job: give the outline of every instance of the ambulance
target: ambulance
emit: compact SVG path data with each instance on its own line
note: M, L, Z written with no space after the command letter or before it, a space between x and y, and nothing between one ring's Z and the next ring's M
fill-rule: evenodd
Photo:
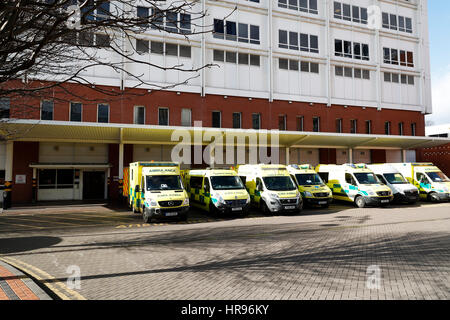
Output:
M439 168L433 165L433 163L391 163L392 166L402 173L405 178L419 189L420 197L423 200L436 202L441 201L446 201L450 200L450 180Z
M394 202L406 202L410 204L416 203L419 199L419 192L417 188L405 179L405 177L396 169L392 165L388 164L373 164L368 166L368 168L373 171L380 181L386 185L392 190L394 197Z
M178 163L170 162L156 162L151 161L147 162L137 162L131 163L128 169L128 175L129 179L128 188L128 200L133 212L142 214L144 223L148 223L157 218L175 218L179 220L187 220L189 208L189 198L187 193L183 186L182 180L180 174L180 167Z
M321 177L332 191L334 199L351 202L355 203L359 208L370 206L386 206L394 199L390 188L380 182L373 172L364 164L344 164L342 165L318 165L315 170Z
M318 174L314 170L312 166L308 164L300 165L296 165L294 164L287 167L289 173L291 177L296 184L306 205L318 205L322 207L328 207L333 200L332 193L329 187L325 185L325 184Z
M292 179L285 165L265 164L259 164L257 165L241 165L236 167L237 173L245 184L250 196L253 206L257 207L264 213L291 212L297 213L301 211L303 207L303 201L299 191L295 183Z
M226 214L235 213L245 215L249 213L250 205L250 197L241 180L234 170L228 169L218 169L211 168L200 170L187 170L183 172L183 177L186 188L190 198L190 202L192 206L209 212L213 214Z

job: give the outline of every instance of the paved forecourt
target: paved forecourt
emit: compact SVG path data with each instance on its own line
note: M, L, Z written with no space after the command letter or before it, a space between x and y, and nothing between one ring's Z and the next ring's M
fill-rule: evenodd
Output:
M220 221L197 213L203 223L174 224L168 223L136 227L122 227L126 221L119 220L107 225L89 226L74 228L39 229L22 231L15 226L3 227L0 237L0 257L28 270L34 270L45 285L51 285L68 299L450 299L450 203L432 204L421 203L415 206L395 206L387 208L371 208L359 209L344 205L332 206L326 210L305 210L301 215L267 217L255 214L249 218L239 218ZM69 286L72 282L76 270L82 278L75 289ZM127 212L114 212L119 217L140 220Z

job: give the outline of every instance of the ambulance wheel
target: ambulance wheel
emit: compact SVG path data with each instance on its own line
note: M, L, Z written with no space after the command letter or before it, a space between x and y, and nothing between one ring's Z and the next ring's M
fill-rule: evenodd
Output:
M435 192L433 192L429 194L428 197L428 201L433 202L439 202L439 198Z
M134 214L135 212L136 214L140 213L139 209L138 209L133 205L132 209Z
M365 201L363 197L362 196L358 196L355 200L355 204L356 204L358 208L364 208L366 204L365 205Z
M149 214L148 209L144 208L143 213L143 222L146 223L151 223L152 217L150 213Z
M261 210L264 215L267 215L271 213L269 209L268 208L267 203L266 205L265 201L261 200L261 202L260 206Z
M323 204L325 205L321 205L321 208L329 208L329 204Z

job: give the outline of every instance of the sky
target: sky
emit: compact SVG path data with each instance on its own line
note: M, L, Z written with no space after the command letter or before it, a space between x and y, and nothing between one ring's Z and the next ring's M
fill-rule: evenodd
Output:
M428 0L429 35L430 39L431 78L432 84L433 114L425 116L427 123L437 125L450 123L450 0Z

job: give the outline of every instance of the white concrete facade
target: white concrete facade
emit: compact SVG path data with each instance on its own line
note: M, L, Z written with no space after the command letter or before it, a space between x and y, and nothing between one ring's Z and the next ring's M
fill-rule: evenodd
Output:
M279 0L261 0L257 2L242 0L230 0L216 1L202 0L193 11L205 8L208 14L202 21L193 21L191 28L193 32L212 30L215 18L236 23L236 28L242 23L259 27L259 44L248 43L216 38L212 32L190 36L188 41L182 34L172 34L151 29L136 35L139 39L191 46L191 58L151 53L135 54L135 58L167 67L181 64L186 68L196 68L209 63L217 65L199 72L197 78L191 79L187 84L174 87L174 91L224 95L319 103L419 111L427 114L432 113L429 55L427 0L341 0L335 2L367 9L369 25L335 18L334 13L334 0L317 0L317 14L280 7ZM134 74L141 74L146 81L164 86L182 82L196 74L170 70L166 71L151 67L145 68L136 64L127 64L127 70ZM279 47L279 30L300 34L318 36L318 53ZM412 33L387 28L369 29L375 8L380 12L412 20ZM129 76L98 68L84 74L97 84L120 85L123 79L124 87L132 87L137 83ZM355 44L368 44L369 60L335 56L335 40L342 40ZM214 50L259 56L259 65L214 61ZM385 48L412 53L414 67L384 63L383 54ZM319 72L279 69L279 59L286 59L300 62L317 64ZM336 67L343 67L345 72L343 76L336 75ZM369 79L358 76L361 70L368 73ZM118 60L107 52L103 52L106 58ZM392 75L392 81L385 81L385 73Z

